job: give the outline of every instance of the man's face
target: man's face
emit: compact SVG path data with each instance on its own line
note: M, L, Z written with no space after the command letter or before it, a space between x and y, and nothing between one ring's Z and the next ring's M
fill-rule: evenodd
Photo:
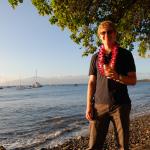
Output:
M102 43L106 46L107 46L111 47L116 41L116 33L113 29L109 27L104 27L106 28L102 28L100 31L99 37L102 41Z

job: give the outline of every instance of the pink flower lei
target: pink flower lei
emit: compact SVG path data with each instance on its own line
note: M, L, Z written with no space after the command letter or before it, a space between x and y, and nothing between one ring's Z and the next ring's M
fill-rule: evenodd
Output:
M104 60L105 50L104 45L101 45L99 50L98 57L98 68L101 74L104 75L104 67L103 66L105 62ZM113 46L111 53L112 51L112 56L110 61L108 65L113 69L114 69L116 62L116 58L118 53L118 49L119 45L117 44L115 44L114 48Z

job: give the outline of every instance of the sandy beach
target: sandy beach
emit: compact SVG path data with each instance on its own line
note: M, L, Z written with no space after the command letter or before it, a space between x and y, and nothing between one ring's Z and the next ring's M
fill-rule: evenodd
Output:
M129 146L131 150L150 150L150 114L148 114L143 116L137 117L131 120L130 127L130 144ZM49 149L43 148L40 150L84 150L87 148L88 144L88 137L84 137L80 136L73 139L70 139L63 144L56 147ZM117 150L115 143L114 131L110 128L106 140L104 147L104 150Z

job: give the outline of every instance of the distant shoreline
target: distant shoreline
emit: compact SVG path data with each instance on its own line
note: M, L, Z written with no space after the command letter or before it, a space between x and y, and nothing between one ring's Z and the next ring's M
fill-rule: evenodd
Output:
M72 85L76 86L83 85L87 85L88 84L88 80L86 83L76 83L78 82L74 83L59 83L45 84L41 84L44 86L59 86ZM19 85L1 85L0 87L5 88L17 87ZM138 79L137 82L150 82L150 79ZM28 84L24 84L23 86L30 86Z
M139 82L150 82L150 79L139 79L141 80L136 80Z

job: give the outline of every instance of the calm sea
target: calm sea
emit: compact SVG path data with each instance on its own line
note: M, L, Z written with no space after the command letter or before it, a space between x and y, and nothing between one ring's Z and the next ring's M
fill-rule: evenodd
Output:
M28 89L20 90L16 90L16 88L5 88L0 91L0 145L2 145L8 150L25 149L30 150L39 149L43 147L49 148L61 143L65 140L73 137L87 134L88 126L88 122L85 118L86 99L86 95L87 85L52 85L50 86L45 86L41 88ZM129 93L132 100L132 108L131 117L133 117L145 114L150 113L150 82L140 82L135 86L129 86Z

